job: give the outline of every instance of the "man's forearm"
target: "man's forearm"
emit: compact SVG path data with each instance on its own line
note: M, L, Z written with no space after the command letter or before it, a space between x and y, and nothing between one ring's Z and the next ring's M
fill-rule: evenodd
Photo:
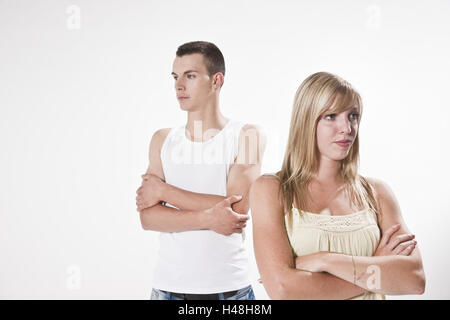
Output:
M222 200L226 198L226 197L218 195L210 194L197 193L188 191L174 186L166 183L161 193L161 200L166 202L180 209L185 210L189 210L198 211L205 210L212 207Z
M204 230L209 228L209 218L208 213L204 210L179 210L159 204L145 209L140 212L140 218L143 229L164 232L178 232L194 230Z

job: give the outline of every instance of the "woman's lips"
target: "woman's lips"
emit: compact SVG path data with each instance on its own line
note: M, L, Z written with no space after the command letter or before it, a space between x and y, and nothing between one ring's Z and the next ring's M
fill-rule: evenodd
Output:
M340 141L336 141L335 143L342 147L349 147L347 146L351 145L352 141L350 140L342 140Z

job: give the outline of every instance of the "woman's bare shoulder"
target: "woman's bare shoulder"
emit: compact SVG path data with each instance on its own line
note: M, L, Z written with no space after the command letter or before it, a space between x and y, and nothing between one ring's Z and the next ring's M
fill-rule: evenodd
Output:
M263 190L274 189L274 188L278 189L279 187L280 180L277 174L275 173L265 173L256 179L252 187L254 186L257 190Z
M375 196L377 200L379 207L379 211L380 221L394 221L401 220L401 212L399 204L397 199L393 191L387 183L379 179L371 178L365 178L370 184L375 191Z
M263 174L253 183L250 192L250 205L252 209L260 209L272 211L274 210L279 211L281 207L281 204L279 196L279 187L280 183L279 179L276 174Z
M386 182L380 179L371 177L365 177L365 178L375 191L376 195L378 199L384 201L393 197L393 192L392 190Z

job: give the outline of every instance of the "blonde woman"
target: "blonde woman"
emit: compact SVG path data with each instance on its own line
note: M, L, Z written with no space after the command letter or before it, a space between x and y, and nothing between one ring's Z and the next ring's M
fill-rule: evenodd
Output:
M264 175L258 178L252 186L250 195L255 255L262 282L271 299L384 299L386 295L423 294L425 286L425 279L420 252L402 217L396 198L387 185L381 181L362 177L357 170L359 151L358 131L362 112L361 98L348 82L332 74L320 72L308 77L300 86L296 93L291 122L287 149L281 171L274 175Z

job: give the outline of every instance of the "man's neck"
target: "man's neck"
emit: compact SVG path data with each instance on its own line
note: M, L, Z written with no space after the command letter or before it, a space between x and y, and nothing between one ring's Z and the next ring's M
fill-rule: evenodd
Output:
M217 132L223 129L229 120L221 114L218 104L212 104L204 107L197 111L188 111L187 116L186 130L190 134L191 140L196 141L201 141L208 140L208 135L210 139L212 134L213 136L215 131ZM204 135L207 130L208 134Z

